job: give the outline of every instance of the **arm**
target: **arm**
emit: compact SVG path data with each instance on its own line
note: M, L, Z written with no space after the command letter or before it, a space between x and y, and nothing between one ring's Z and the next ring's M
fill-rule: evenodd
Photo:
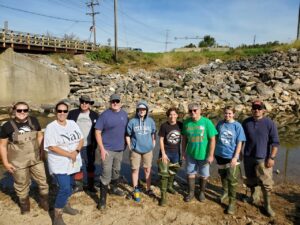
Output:
M156 144L156 136L154 132L151 136L152 138L152 142L154 148Z
M75 151L69 152L62 149L56 146L49 146L48 149L57 154L71 159L74 161L76 160L77 152Z
M186 158L186 152L187 138L185 135L182 135L182 159L185 160Z
M131 147L131 141L130 136L126 136L125 138L126 142L127 145L129 150L131 151L132 150Z
M0 152L3 164L6 169L9 173L14 173L14 172L16 169L13 165L8 162L7 156L7 152L8 138L4 139L0 139Z
M99 146L101 157L102 160L104 161L106 157L107 154L108 156L108 153L104 147L102 139L102 133L101 131L96 129L95 134L96 139L97 143Z
M161 155L162 153L162 159L163 163L167 163L169 160L165 152L164 139L164 137L160 137L159 141L160 145Z
M274 166L275 162L275 158L277 154L278 148L277 146L272 146L272 147L271 151L270 156L267 161L266 163L266 167L269 168Z
M207 161L210 165L212 163L214 159L214 155L215 147L216 143L215 136L214 136L210 138L209 141L209 154L207 160Z
M238 144L237 144L234 156L231 161L231 167L237 166L236 165L237 161L239 158L241 151L243 143L244 142L238 142Z

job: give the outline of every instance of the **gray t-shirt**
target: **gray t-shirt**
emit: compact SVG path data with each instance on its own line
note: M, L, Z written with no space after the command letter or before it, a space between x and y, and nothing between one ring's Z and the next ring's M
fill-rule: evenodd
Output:
M90 131L92 126L92 122L89 116L90 112L85 112L87 113L80 113L76 122L78 125L83 134L84 138L84 142L83 146L87 146L91 144L91 136Z

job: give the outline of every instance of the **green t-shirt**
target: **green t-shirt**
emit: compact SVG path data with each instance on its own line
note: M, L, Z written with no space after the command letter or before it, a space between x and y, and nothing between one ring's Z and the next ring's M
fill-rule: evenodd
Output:
M209 139L217 135L218 133L213 123L208 118L201 116L201 117L198 121L194 121L190 118L186 119L183 124L182 135L186 136L187 138L187 143L186 150L187 154L197 160L204 160L207 158L207 154L209 150Z

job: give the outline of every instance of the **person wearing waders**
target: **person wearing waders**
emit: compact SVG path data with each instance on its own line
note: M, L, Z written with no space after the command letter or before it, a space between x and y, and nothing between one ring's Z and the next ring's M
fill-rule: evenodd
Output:
M41 148L43 136L39 122L35 117L29 116L29 105L25 102L17 102L12 108L13 119L10 120L3 125L0 134L0 149L2 161L5 168L9 173L11 173L14 179L14 188L19 199L21 214L30 213L30 208L29 191L32 177L35 180L39 188L40 197L39 206L46 211L49 211L48 200L48 192L49 190L46 178L44 164L41 158Z
M229 199L229 204L226 210L226 214L234 214L236 206L236 190L238 183L238 179L240 168L239 158L243 142L246 141L244 131L241 124L234 120L235 110L232 106L226 106L224 110L224 119L218 122L216 128L218 132L215 153L215 158L217 162L218 167L218 171L221 178L223 193L219 201L223 204Z
M83 95L79 99L80 104L78 109L74 109L69 112L67 119L75 121L78 125L83 134L84 138L84 143L82 148L80 152L82 158L82 162L83 166L80 172L74 175L75 185L73 188L73 194L79 191L83 191L83 186L87 186L87 190L91 192L97 192L94 186L95 157L95 153L97 146L95 135L95 131L94 127L98 118L98 114L95 111L91 110L91 106L95 103L87 95Z
M188 180L188 188L189 192L187 196L185 196L184 201L189 202L194 198L195 194L195 181L197 173L199 172L200 178L199 185L200 183L200 190L198 198L200 202L205 201L205 191L208 177L210 176L209 168L214 159L215 141L215 137L217 134L214 124L207 118L202 116L200 106L198 103L192 103L188 106L190 118L186 119L183 124L182 135L182 147L183 159L187 160L186 164L186 168Z
M180 155L181 137L182 123L179 121L177 121L178 115L178 109L173 107L168 109L166 113L168 121L162 124L159 131L160 157L158 161L158 165L160 180L161 197L159 203L160 206L164 206L167 202L167 198L166 193L168 192L174 195L176 192L173 186L175 176L180 167Z
M274 122L269 118L264 116L265 112L266 112L264 103L259 100L252 101L252 116L244 120L242 124L247 139L244 150L244 165L247 181L247 185L251 190L251 203L258 203L260 198L258 188L261 187L264 200L264 207L268 216L272 217L276 215L271 206L270 202L272 187L273 189L273 168L279 145L279 140L277 128Z

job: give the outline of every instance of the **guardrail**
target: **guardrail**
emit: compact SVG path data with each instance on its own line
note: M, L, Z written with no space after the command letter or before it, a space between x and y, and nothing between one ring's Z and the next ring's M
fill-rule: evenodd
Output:
M93 43L84 41L68 40L60 38L46 36L46 35L33 34L29 33L15 31L3 29L0 32L0 48L6 48L10 47L12 48L32 50L36 50L58 52L56 51L63 52L61 51L70 52L87 52L96 50L100 46L95 46Z

